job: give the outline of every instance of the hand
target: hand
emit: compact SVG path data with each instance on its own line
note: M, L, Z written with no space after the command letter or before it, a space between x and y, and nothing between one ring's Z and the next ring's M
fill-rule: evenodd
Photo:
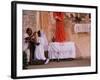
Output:
M62 19L60 17L56 16L55 18L56 20L61 21Z

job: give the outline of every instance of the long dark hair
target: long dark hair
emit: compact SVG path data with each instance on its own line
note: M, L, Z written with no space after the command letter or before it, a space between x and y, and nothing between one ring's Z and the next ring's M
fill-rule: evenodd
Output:
M41 34L40 29L37 33L40 38L41 36Z

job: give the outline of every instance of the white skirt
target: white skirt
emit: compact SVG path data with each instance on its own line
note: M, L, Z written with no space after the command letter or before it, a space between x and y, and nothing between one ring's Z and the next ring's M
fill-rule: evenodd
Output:
M36 45L35 53L34 57L35 55L35 59L40 60L46 60L45 54L44 53L44 49L43 45L39 44L40 45Z

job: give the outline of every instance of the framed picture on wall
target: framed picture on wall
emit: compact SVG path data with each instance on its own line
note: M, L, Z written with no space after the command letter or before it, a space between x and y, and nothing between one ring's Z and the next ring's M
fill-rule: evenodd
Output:
M97 23L97 9L98 11L97 6L82 5L62 4L52 3L32 2L16 1L12 1L11 4L11 43L11 51L12 49L11 56L11 78L17 79L20 78L31 78L42 77L63 76L91 74L97 74Z

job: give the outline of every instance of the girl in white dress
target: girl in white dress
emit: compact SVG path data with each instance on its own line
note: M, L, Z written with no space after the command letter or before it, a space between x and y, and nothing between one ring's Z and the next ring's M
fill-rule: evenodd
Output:
M44 40L42 36L41 38L41 33L42 32L38 31L37 35L36 39L37 37L37 43L35 51L35 56L34 56L36 60L44 60L45 62L46 65L49 61L50 60L46 59L44 52Z
M43 38L42 37L38 37L37 39L37 43L35 51L35 59L41 60L45 60L46 59L44 53L43 40Z

